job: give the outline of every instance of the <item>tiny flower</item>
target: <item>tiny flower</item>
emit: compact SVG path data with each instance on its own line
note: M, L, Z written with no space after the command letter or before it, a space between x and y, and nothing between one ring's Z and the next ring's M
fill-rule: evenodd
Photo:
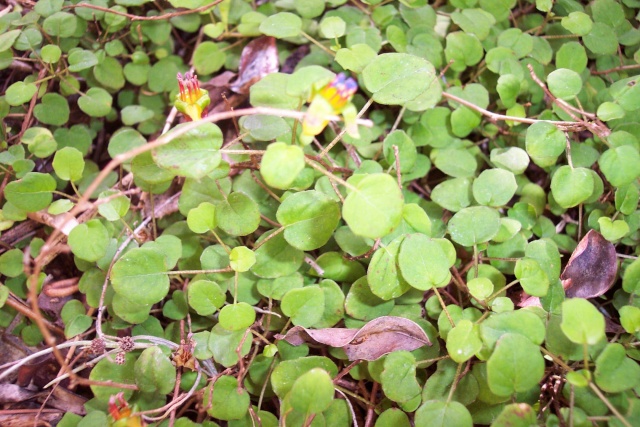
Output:
M177 110L181 112L194 121L201 119L207 108L210 103L210 99L207 91L200 88L199 82L196 75L188 72L182 76L179 72L177 76L179 88L179 93L176 97L174 104Z
M131 416L133 411L132 409L126 401L122 392L118 393L118 394L110 396L108 406L108 411L110 416L109 423L109 427L141 427L145 425L139 416ZM134 409L136 409L134 404Z
M318 90L313 92L310 100L310 104L303 122L302 129L302 142L308 143L325 128L328 123L326 116L340 114L346 111L350 112L356 108L350 103L351 98L358 88L357 84L354 79L345 77L341 72L329 83ZM347 123L347 129L351 135L357 136L357 128L354 123ZM355 120L355 115L349 114L349 118L353 117Z

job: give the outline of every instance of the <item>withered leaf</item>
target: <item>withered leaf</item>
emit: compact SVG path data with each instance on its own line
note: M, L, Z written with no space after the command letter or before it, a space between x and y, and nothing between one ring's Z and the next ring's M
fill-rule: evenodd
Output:
M289 330L286 335L277 335L276 339L283 339L294 345L299 345L305 343L342 348L345 352L349 360L362 360L371 361L397 350L411 351L426 345L431 345L429 338L420 326L409 319L391 316L383 316L370 321L361 328L357 329L343 328L307 329L300 326L296 326Z
M268 74L273 73L278 71L279 64L278 59L278 53L274 37L263 36L252 41L243 48L241 55L238 74L238 79L232 84L231 88L234 92L242 94L248 94L250 86Z
M567 297L593 298L602 295L611 288L616 278L618 265L615 248L613 244L606 240L601 234L594 230L590 230L578 244L560 277Z

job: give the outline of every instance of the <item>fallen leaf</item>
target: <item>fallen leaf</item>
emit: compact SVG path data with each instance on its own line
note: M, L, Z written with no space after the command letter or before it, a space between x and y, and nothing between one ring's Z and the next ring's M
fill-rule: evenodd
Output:
M283 339L293 345L299 345L305 343L342 348L345 352L349 360L361 360L372 361L394 351L401 350L411 351L426 345L431 345L429 338L421 327L414 322L405 318L389 316L383 316L370 321L361 328L357 329L343 328L307 329L300 326L296 326L289 330L286 335L276 335L276 339Z
M618 264L614 245L605 239L601 234L594 230L590 230L579 243L569 260L560 277L567 297L592 298L602 295L612 287L616 279Z
M278 57L278 53L274 37L263 36L252 41L244 47L242 51L239 65L238 78L230 87L234 92L242 94L248 94L250 86L267 75L278 71L279 66Z

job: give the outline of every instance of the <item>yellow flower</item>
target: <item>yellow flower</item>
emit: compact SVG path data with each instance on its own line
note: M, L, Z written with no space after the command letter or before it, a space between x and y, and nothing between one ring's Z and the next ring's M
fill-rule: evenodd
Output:
M210 102L208 91L201 89L196 75L188 72L183 77L179 72L177 76L179 88L179 92L174 103L175 107L193 121L201 119L207 108Z
M313 91L310 100L310 104L302 125L302 142L306 144L310 143L315 135L321 133L328 123L326 116L340 114L344 112L350 114L344 114L350 119L355 119L355 107L349 102L358 88L356 81L351 78L347 78L344 74L340 73L329 83L317 91ZM357 128L354 122L347 124L348 133L357 137Z

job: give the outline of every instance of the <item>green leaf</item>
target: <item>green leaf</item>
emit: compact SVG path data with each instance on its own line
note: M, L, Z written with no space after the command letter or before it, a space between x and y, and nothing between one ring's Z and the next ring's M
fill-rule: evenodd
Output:
M113 361L107 358L100 360L91 370L89 377L91 381L106 382L111 382L115 384L124 384L135 385L135 380L134 369L136 357L133 353L126 353L124 364L117 364ZM91 385L91 390L95 398L104 405L108 403L110 396L115 395L122 391L124 400L130 399L134 390L130 388L122 388L115 386Z
M64 125L69 120L70 110L67 100L62 96L56 93L47 93L42 98L42 102L34 107L34 116L42 123L51 125L60 126Z
M57 142L49 130L41 127L29 127L22 136L21 142L27 145L29 149L29 151L39 158L49 157L57 149Z
M384 358L384 369L380 375L381 384L386 397L395 402L401 403L406 402L420 395L421 388L416 379L416 361L414 356L408 351L395 351Z
M106 253L110 238L108 231L99 219L93 219L77 226L72 229L68 237L68 243L73 253L78 257L87 261L94 262L103 257Z
M10 85L6 90L5 95L5 99L8 104L12 106L18 106L30 101L38 89L36 85L32 83L27 83L19 81Z
M339 204L322 193L313 190L296 193L286 198L278 209L276 217L278 221L285 228L284 236L288 243L298 249L306 251L318 249L328 242L341 218Z
M605 239L614 242L621 239L629 233L630 229L628 224L623 220L617 220L613 221L607 217L598 217L598 223L600 227L600 231Z
M29 172L20 180L10 182L5 188L4 192L6 199L16 207L27 212L35 212L45 208L51 203L53 197L52 194L56 187L56 181L51 175L34 172Z
M16 277L23 273L24 268L23 264L23 260L24 256L21 250L17 249L11 249L0 255L0 273L8 277Z
M140 105L131 105L124 107L121 111L121 116L123 124L127 126L131 126L135 124L140 123L153 118L155 113L150 109Z
M532 344L530 340L523 335L508 333L502 336L497 342L494 351L487 362L487 378L490 390L495 394L501 396L508 396L518 392L525 392L536 386L544 375L545 363L537 345Z
M316 285L304 286L306 287L290 290L282 297L281 308L283 313L291 318L291 322L297 326L308 327L312 326L321 319L324 311L324 294L321 288Z
M300 172L304 169L305 163L304 152L300 147L287 144L283 142L276 142L269 145L261 160L260 172L266 184L274 188L281 189L289 189L294 183Z
M362 277L353 283L346 297L344 306L347 314L354 318L366 321L389 314L395 304L395 300L384 301L372 293L368 284L366 277Z
M476 36L462 32L453 32L446 35L445 57L447 61L454 61L450 67L456 71L463 71L466 67L475 65L482 59L484 52L481 44L479 40Z
M226 58L226 53L220 50L217 44L206 40L198 45L193 54L193 64L198 74L207 75L217 71L224 65Z
M111 111L112 101L113 101L112 97L108 92L101 88L92 87L88 90L85 95L82 95L78 100L78 106L84 113L92 117L104 117Z
M273 390L280 398L284 399L287 394L291 391L294 384L297 379L307 372L315 368L319 368L325 371L333 378L338 374L338 369L334 362L330 359L326 357L316 356L309 356L290 360L285 360L279 363L274 369L270 379Z
M280 12L270 16L260 24L259 29L263 34L277 38L284 38L295 37L299 35L302 28L302 20L297 15L287 12Z
M206 202L202 202L198 207L190 210L187 216L187 222L189 229L195 233L201 234L212 230L216 227L215 214L215 207L212 203Z
M390 300L398 297L406 293L411 287L400 273L398 262L398 255L404 236L400 236L385 247L379 248L374 254L368 267L367 274L367 279L372 293L384 300Z
M6 32L0 35L0 52L3 52L11 48L11 47L22 31L19 29L15 29Z
M410 171L415 164L417 157L417 153L415 145L411 138L403 131L397 130L387 135L383 142L383 153L388 163L395 166L395 152L394 147L397 147L398 153L398 159L400 166L400 171L404 173Z
M168 143L157 148L153 153L153 158L157 165L177 175L198 179L202 178L216 169L221 161L220 149L223 139L222 133L219 127L212 123L202 123L200 126L174 138ZM182 124L173 128L171 132L177 132L189 124Z
M288 244L281 233L271 237L255 251L256 257L256 263L251 270L255 274L260 277L267 278L275 278L287 276L298 270L304 259L304 252L297 249ZM264 233L258 241L258 244L267 237L271 236L272 232Z
M453 260L450 259L444 245L446 245L453 249L451 243L443 239L432 239L422 234L411 234L406 236L400 247L397 260L402 276L407 283L416 289L427 290L432 287L439 287L450 280L449 268L453 265Z
M102 61L97 64L93 69L94 76L99 83L106 88L115 91L122 89L124 87L125 83L122 66L117 59L110 57L105 57Z
M82 153L78 150L72 147L64 147L56 152L52 164L57 176L64 180L74 181L75 182L81 179L84 169L85 164Z
M576 206L589 198L593 192L594 188L594 178L589 169L583 168L575 168L565 165L557 169L552 178L551 183L551 192L556 202L565 209Z
M600 22L594 23L590 32L582 37L582 39L586 47L593 53L597 55L611 55L615 54L618 48L618 43L616 35L612 27Z
M499 416L495 419L491 425L493 427L529 427L537 425L536 414L535 410L526 403L515 403L505 406Z
M513 173L503 169L487 169L480 174L476 180L474 180L472 189L474 197L479 204L489 206L502 206L507 204L515 194L517 187L516 179Z
M253 251L245 246L239 246L232 249L229 255L230 265L233 270L237 272L245 272L249 270L255 263L256 259Z
M244 302L232 304L223 307L220 311L218 319L222 327L230 331L236 331L245 330L253 324L256 318L256 313L250 305Z
M562 18L561 25L566 29L572 33L581 36L588 35L594 25L590 17L585 12L575 11L570 13L566 16Z
M562 304L562 319L561 328L565 335L573 342L577 344L583 344L594 345L605 337L605 323L604 316L590 303L587 300L579 298L567 299Z
M609 148L599 158L598 163L602 172L610 183L614 186L619 187L630 183L640 177L640 170L637 166L640 162L640 154L637 148L629 145L621 145L621 146Z
M257 203L248 196L243 193L237 192L233 192L223 201L216 206L215 219L218 227L226 233L235 236L244 236L253 232L258 228L260 221L260 214Z
M427 90L432 91L430 87L433 81L437 78L434 67L428 61L413 55L401 53L388 53L377 56L362 70L362 76L366 89L373 93L373 98L377 103L387 105L404 105L419 97ZM440 98L440 85L434 92L433 97L436 103Z
M635 361L627 357L625 349L621 344L615 343L607 345L597 358L595 362L596 366L594 373L594 378L597 385L604 391L611 393L617 393L637 387L640 383L640 365Z
M98 60L96 56L93 52L89 50L78 49L71 52L68 57L69 67L68 67L71 72L78 72L92 67L97 64L98 64Z
M293 408L305 414L314 414L319 413L327 409L332 404L334 393L334 387L331 377L328 372L320 368L313 368L296 379L291 389L289 396L290 403Z
M495 210L487 207L477 206L462 209L451 218L448 224L448 230L451 236L452 240L464 246L472 246L489 241L498 233L501 225L499 213Z
M224 304L225 300L225 295L222 291L217 283L209 280L197 280L189 283L187 295L189 306L195 310L200 316L207 316L212 314Z
M468 409L460 403L455 401L427 400L416 410L415 417L415 425L420 426L447 427L445 426L473 427L473 421Z
M154 393L167 394L173 391L176 380L176 369L168 358L157 345L146 349L142 352L136 361L134 369L136 384L142 392L149 393Z
M541 345L545 338L545 325L539 317L531 311L524 309L513 311L509 311L490 315L489 317L480 324L480 332L482 340L489 349L493 349L497 341L505 334L518 334L524 336L532 343L536 345Z
M212 353L215 361L226 367L232 366L238 364L238 353L236 349L240 348L241 357L247 355L251 349L252 345L251 340L245 339L246 329L237 331L230 331L225 329L218 323L211 331L209 338L208 346Z
M168 294L169 286L169 279L166 273L165 258L163 254L156 250L144 248L137 248L129 251L125 254L114 264L111 274L111 280L114 291L129 300L134 301L139 304L153 304L160 301Z
M402 217L402 210L404 203L402 194L395 180L390 175L378 173L368 175L356 183L354 189L350 191L344 202L342 213L343 218L356 235L375 239L389 234L395 227L399 225Z
M346 29L346 25L345 21L341 18L337 16L324 17L320 23L320 31L323 36L328 39L342 37L345 33Z
M347 48L339 49L336 53L335 59L337 63L341 65L344 69L358 73L361 73L366 66L377 56L376 53L369 45L361 43L362 44L355 44Z
M67 12L57 12L45 19L42 24L42 27L45 32L51 36L64 38L72 36L76 30L78 19L75 15Z
M467 177L471 177L475 175L477 167L477 162L475 158L468 150L460 149L446 149L442 150L438 150L434 160L434 165L447 175L458 178Z
M515 272L516 278L518 278L524 290L527 294L540 297L546 295L550 285L547 275L538 262L535 259L523 258L516 261Z
M582 81L580 75L575 71L563 68L559 68L550 73L547 77L547 81L550 92L557 97L564 100L569 100L575 97L582 90Z
M555 126L549 123L540 121L531 125L527 130L525 142L527 152L535 164L541 167L548 167L554 165L560 155L564 152L566 145L565 135Z
M451 359L458 363L462 363L468 360L481 350L482 346L478 326L469 320L464 319L457 322L455 327L448 332L446 347Z
M241 419L246 413L250 404L250 400L249 393L242 387L238 387L238 380L234 377L225 375L218 378L212 387L206 387L203 401L211 403L207 410L208 414L213 417L222 420L232 420Z

